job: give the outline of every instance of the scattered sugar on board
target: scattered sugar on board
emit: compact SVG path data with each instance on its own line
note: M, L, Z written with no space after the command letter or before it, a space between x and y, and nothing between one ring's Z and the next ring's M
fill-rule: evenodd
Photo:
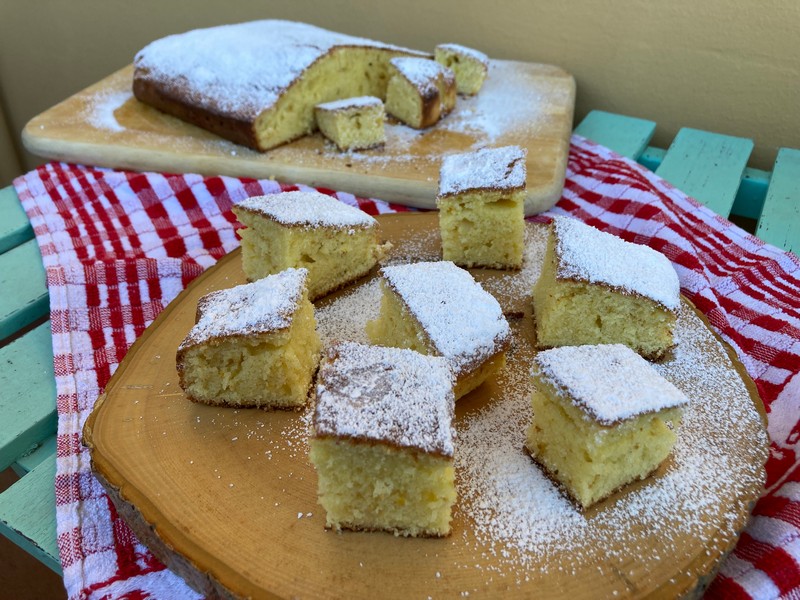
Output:
M115 111L133 97L132 92L127 90L125 91L103 91L95 93L90 97L88 102L86 119L93 126L99 129L118 132L126 130L117 120L115 116Z
M505 369L507 394L461 424L457 433L456 458L459 511L470 524L459 542L473 545L477 557L493 558L492 570L520 581L528 578L527 570L534 566L545 572L554 569L578 572L593 558L605 556L610 565L621 564L638 548L656 557L675 556L674 541L686 536L705 536L710 523L719 524L718 538L724 542L735 539L738 506L720 514L719 507L759 484L753 466L763 459L760 449L740 448L742 436L752 440L763 434L758 417L743 383L731 375L730 367L719 361L701 360L702 350L713 347L724 356L724 350L686 305L681 308L676 334L678 345L673 358L656 369L692 399L678 432L678 439L667 471L636 490L626 494L588 518L575 509L522 451L525 431L532 415L529 402L530 384L525 369Z

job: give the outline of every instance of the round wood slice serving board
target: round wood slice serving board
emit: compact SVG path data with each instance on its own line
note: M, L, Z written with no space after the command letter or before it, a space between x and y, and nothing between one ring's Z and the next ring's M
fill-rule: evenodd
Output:
M460 598L476 594L507 597L590 598L694 595L702 592L739 536L761 491L768 448L763 407L745 370L687 300L680 311L674 354L655 368L689 395L691 402L682 422L673 454L652 477L630 486L584 513L577 511L539 471L523 450L524 431L530 419L528 369L535 350L528 295L541 267L545 235L542 225L528 224L525 266L521 272L474 271L477 279L501 301L515 334L505 370L456 404L456 473L458 494L450 538L412 539L381 533L326 531L324 510L317 503L316 474L306 455L310 413L220 408L190 403L179 388L175 364L175 350L194 322L197 299L209 292L245 282L236 250L197 279L167 307L130 350L88 418L83 434L96 474L141 541L193 587L210 596L268 598ZM318 327L324 343L338 337L364 341L363 324L377 315L379 291L375 274L316 304ZM395 244L389 262L438 259L440 243L436 213L380 216L384 237Z

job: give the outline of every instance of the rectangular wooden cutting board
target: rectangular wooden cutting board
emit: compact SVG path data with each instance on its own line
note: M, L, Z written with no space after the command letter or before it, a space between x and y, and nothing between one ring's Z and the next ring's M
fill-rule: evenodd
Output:
M113 168L261 178L326 187L421 208L435 208L440 163L444 155L480 148L516 144L528 149L526 214L547 210L560 198L566 168L575 99L575 81L570 74L555 66L511 61L492 61L485 85L476 97L459 96L455 110L432 128L419 131L394 122L386 125L387 142L382 149L342 153L317 133L262 154L231 142L142 104L131 94L133 67L128 66L39 115L27 124L21 137L28 151L48 159Z

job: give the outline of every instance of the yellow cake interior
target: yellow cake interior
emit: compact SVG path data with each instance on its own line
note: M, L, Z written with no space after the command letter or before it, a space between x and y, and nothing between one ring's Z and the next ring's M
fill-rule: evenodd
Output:
M241 238L243 271L251 281L290 267L306 268L309 272L309 297L314 300L366 274L383 256L384 248L378 244L377 229L361 227L340 228L332 227L295 227L282 225L270 219L243 210L235 211L238 219L247 228L239 231Z
M454 469L452 459L382 444L364 443L326 438L311 438L310 443L310 457L316 468L318 476L319 501L327 512L327 526L338 530L342 528L391 531L397 535L445 537L450 531L451 507L455 500Z
M479 93L487 74L487 64L467 54L446 46L437 46L435 50L435 60L453 71L456 79L458 93L472 95Z
M314 107L321 103L358 96L375 96L385 100L387 92L389 59L396 56L406 56L405 52L386 49L359 47L338 47L312 64L301 77L292 84L271 108L261 113L253 123L260 150L265 150L316 131Z
M537 344L540 348L587 344L622 343L649 359L661 359L673 345L673 331L676 315L649 298L632 294L624 294L604 286L585 282L558 278L554 239L551 233L544 260L541 275L534 287L532 297L537 339Z
M565 398L558 395L549 384L536 379L536 390L532 393L533 420L526 434L526 447L531 454L577 503L585 508L605 498L624 485L648 476L668 457L676 438L675 430L680 422L680 408L672 408L633 417L613 426L600 425Z
M384 124L385 116L382 103L374 103L349 106L337 109L325 109L318 107L316 113L317 124L322 134L337 145L340 150L352 150L373 148L385 142Z
M182 384L187 394L194 400L210 404L249 407L292 408L303 406L307 401L308 393L318 362L321 343L317 333L313 306L305 292L289 328L270 333L245 336L226 336L189 348L183 353Z
M438 109L436 116L426 119L425 110L426 105L418 89L401 75L394 75L389 81L386 94L386 108L387 112L407 125L414 128L424 128L438 121ZM438 105L438 99L435 100Z
M521 267L524 247L524 191L505 191L477 190L439 198L437 202L444 260L450 260L461 266L497 268L504 269Z
M377 345L411 349L426 355L438 355L437 351L428 338L424 330L408 309L400 297L382 280L380 284L382 289L381 305L378 318L367 323L366 330L370 342ZM505 351L494 354L471 371L456 374L457 378L454 393L457 399L467 394L505 366L506 360Z

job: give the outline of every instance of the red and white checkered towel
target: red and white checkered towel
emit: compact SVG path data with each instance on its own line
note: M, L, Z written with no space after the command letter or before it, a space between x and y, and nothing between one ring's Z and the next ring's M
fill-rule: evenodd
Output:
M43 257L49 285L59 421L56 493L59 549L69 598L192 598L198 595L156 560L127 528L90 471L89 455L80 443L81 429L94 403L131 344L164 307L196 276L238 245L230 206L247 196L298 188L249 179L123 172L51 163L15 180L15 187L33 226ZM800 595L800 261L794 256L765 244L716 215L637 164L577 136L572 141L563 197L551 213L569 214L623 238L657 248L671 259L680 277L682 290L707 316L719 333L734 347L758 387L768 411L772 450L767 466L767 491L755 508L753 520L707 593L709 597L778 598ZM409 210L400 206L323 190L371 214Z

